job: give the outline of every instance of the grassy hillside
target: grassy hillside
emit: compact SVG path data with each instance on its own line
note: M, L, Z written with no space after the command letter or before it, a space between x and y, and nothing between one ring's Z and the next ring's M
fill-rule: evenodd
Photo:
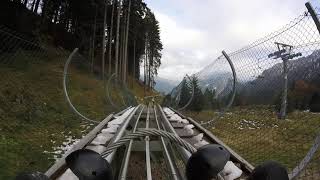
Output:
M247 160L254 165L256 165L267 160L275 160L280 162L291 170L293 168L299 163L309 150L316 136L320 131L320 114L314 113L297 111L289 114L287 120L277 120L273 107L265 106L247 106L245 107L237 107L232 109L220 118L218 118L218 113L211 111L204 111L200 113L185 112L191 117L200 122L201 121L205 122L213 118L215 119L213 125L207 128L211 130L213 134L218 137ZM316 157L310 167L314 168L319 174L320 163L316 160L320 158L320 152L318 152Z
M71 141L61 144L69 138L75 139L80 138L90 130L94 125L80 120L79 117L73 114L67 105L64 98L62 88L62 74L64 63L67 57L68 53L60 56L51 56L41 54L34 58L34 52L25 52L21 51L14 54L7 54L6 57L13 57L9 64L0 64L0 144L0 179L12 179L18 172L25 171L46 171L48 167L54 163L54 157L59 157L62 151ZM72 65L68 75L68 87L70 94L72 100L80 112L92 119L97 120L101 120L106 117L109 113L121 110L113 107L106 100L102 80L75 65ZM132 92L136 95L137 99L142 99L143 91L143 87L135 81L131 79ZM121 107L122 103L119 92L115 90L111 93L113 101Z

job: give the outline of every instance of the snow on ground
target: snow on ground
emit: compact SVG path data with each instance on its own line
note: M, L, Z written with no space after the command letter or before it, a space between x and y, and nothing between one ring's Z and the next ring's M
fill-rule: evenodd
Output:
M267 125L262 122L254 121L255 120L250 120L242 119L242 120L238 122L238 126L239 125L237 128L241 130L246 129L252 130L257 129L265 128ZM272 128L278 128L278 125L276 124L272 124Z
M74 136L73 136L71 131L70 131L67 132L63 131L60 133L64 135L64 141L61 145L57 145L56 142L56 140L52 139L50 141L53 145L52 150L50 151L43 151L43 153L51 155L52 156L48 158L50 159L54 159L56 161L60 158L76 144L80 141L80 139L84 137L86 134L86 132L95 124L81 124L80 127L82 135L83 136L79 139ZM52 134L53 138L55 134Z

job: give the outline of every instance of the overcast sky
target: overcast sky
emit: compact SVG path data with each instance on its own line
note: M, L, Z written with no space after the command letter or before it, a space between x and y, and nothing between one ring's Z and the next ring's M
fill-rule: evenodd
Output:
M164 48L162 52L162 64L159 71L159 77L174 80L181 80L184 75L196 73L211 62L217 57L221 55L221 51L231 52L281 27L301 14L306 10L304 4L307 0L144 0L155 14L160 24L161 38Z

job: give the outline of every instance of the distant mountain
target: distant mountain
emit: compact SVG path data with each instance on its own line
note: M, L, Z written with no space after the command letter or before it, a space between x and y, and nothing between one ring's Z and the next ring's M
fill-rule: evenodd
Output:
M230 67L225 67L225 64L218 64L215 62L213 62L197 73L194 75L198 78L200 87L201 87L204 93L205 89L215 90L215 92L216 98L220 98L229 95L229 94L232 90L233 78L232 72L227 70ZM217 66L219 66L219 69L217 69Z
M205 91L205 89L215 90L215 93L216 97L221 96L227 95L230 90L232 90L232 82L233 78L231 73L223 72L225 73L219 72L221 73L215 73L210 75L212 76L207 76L204 78L200 76L197 76L199 81L199 84L203 91Z
M274 100L274 96L280 93L283 87L282 63L278 63L270 68L263 71L261 75L257 78L251 81L244 83L240 83L237 87L238 94L245 97L251 103L270 103ZM299 58L295 60L290 60L288 63L288 67L289 71L288 76L288 86L291 90L294 84L294 83L300 80L307 82L316 86L320 86L320 71L319 73L320 65L320 50L316 50L311 54L307 56Z
M222 98L229 95L231 93L233 84L233 77L232 72L230 72L223 70L223 69L227 69L229 67L222 67L222 69L221 69L217 69L214 67L218 64L214 63L210 64L200 71L194 74L198 79L199 85L203 93L206 89L215 90L215 94L216 98ZM175 87L176 91L172 92L173 94L177 93L178 87ZM175 85L177 85L182 82L176 82ZM170 93L170 92L171 91L167 92Z
M175 86L179 84L179 82L177 81L167 79L159 77L156 77L155 81L156 81L155 89L160 92L163 93L167 94L171 92L171 91Z
M269 68L264 70L256 79L245 81L238 81L237 88L237 94L240 95L246 99L248 103L259 103L268 104L274 102L274 97L280 93L283 87L282 68L282 62L276 64ZM311 54L288 62L288 67L289 71L288 76L288 86L290 90L296 82L301 80L319 87L320 85L320 50L316 50ZM200 87L204 90L207 88L216 90L216 96L219 98L229 95L232 90L232 79L233 81L232 73L225 70L226 68L219 64L219 69L217 69L217 64L214 62L195 74L199 80ZM248 76L247 74L243 74L243 76Z

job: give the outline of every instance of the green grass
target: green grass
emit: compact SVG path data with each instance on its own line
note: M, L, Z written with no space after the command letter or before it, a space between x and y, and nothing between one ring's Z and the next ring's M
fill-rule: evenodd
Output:
M248 161L254 165L257 165L267 160L275 160L285 165L290 170L296 166L299 163L309 150L317 134L320 134L320 114L296 111L288 115L287 120L278 120L274 112L273 107L265 106L249 106L245 107L235 107L221 117L219 118L218 113L211 111L204 111L200 113L188 112L184 112L198 121L207 121L213 118L215 119L213 126L208 127L209 130ZM316 155L311 166L320 169L320 163L317 161L320 157L319 151Z
M0 168L0 179L13 179L17 173L21 172L38 171L44 172L54 163L53 154L44 153L44 151L53 152L53 147L60 146L65 139L65 135L69 134L75 138L81 138L82 134L90 130L83 127L80 125L88 124L81 121L79 117L74 114L67 105L63 95L62 86L62 74L64 63L67 58L68 53L59 57L48 54L37 54L36 59L32 52L20 51L14 55L5 55L8 57L14 57L9 65L0 64ZM92 119L101 120L106 117L109 113L120 111L106 102L103 82L93 75L82 69L76 68L77 66L71 65L68 77L68 88L71 99L79 111ZM143 91L142 87L132 80L134 86L133 93L139 97ZM121 104L118 91L114 89L112 96L114 102L120 106Z

